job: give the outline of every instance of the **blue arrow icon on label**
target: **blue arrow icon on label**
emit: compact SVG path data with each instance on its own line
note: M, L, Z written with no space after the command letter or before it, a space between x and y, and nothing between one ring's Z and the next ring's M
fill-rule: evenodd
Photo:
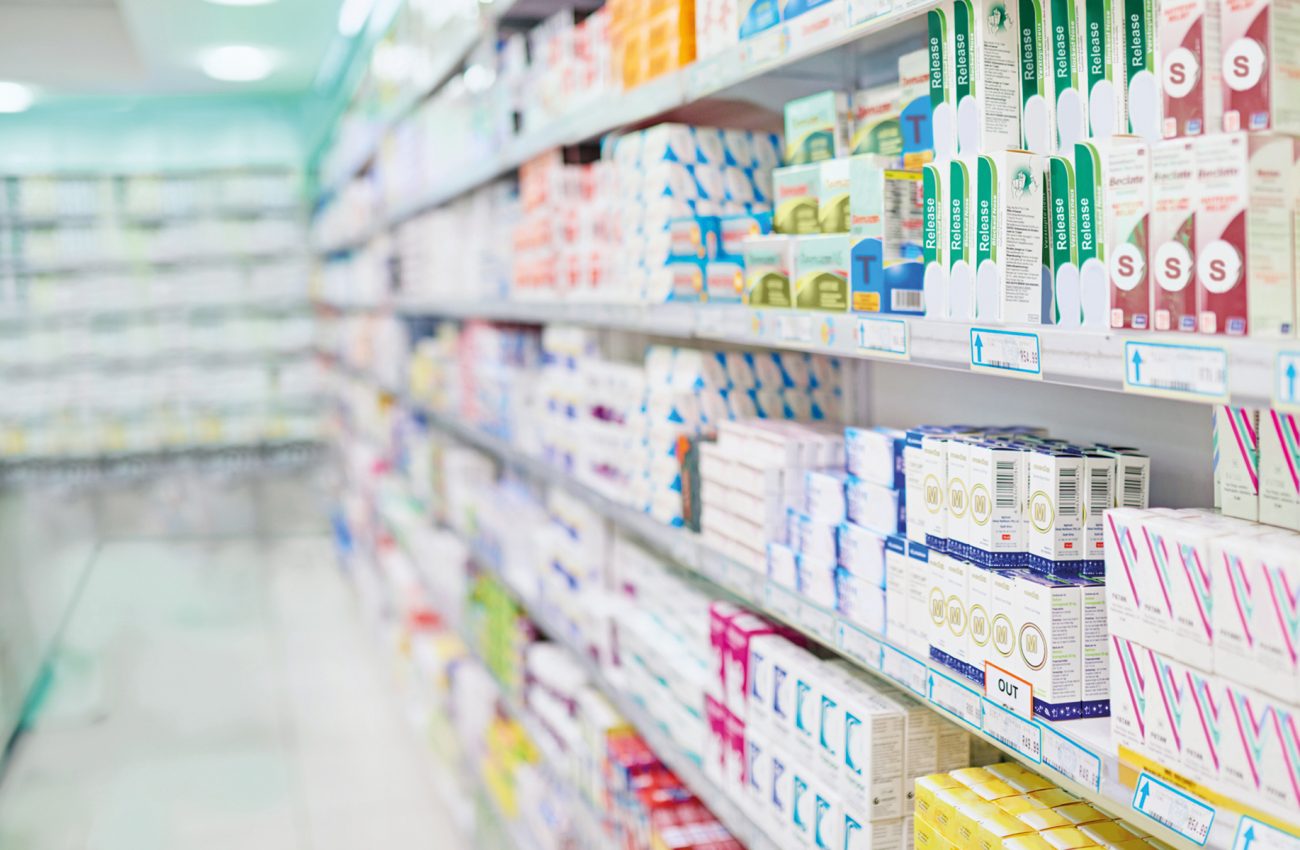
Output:
M1142 360L1140 352L1135 348L1132 359L1134 370L1133 384L1139 384L1141 381L1141 368Z
M981 363L983 362L982 355L983 344L980 336L976 334L974 344L976 352L976 362Z
M1285 374L1287 381L1287 400L1292 401L1296 400L1295 387L1297 371L1294 361L1288 364Z
M1149 783L1148 781L1144 781L1138 793L1140 797L1139 804L1140 809L1144 808L1150 792Z
M1242 845L1242 850L1248 850L1255 839L1255 832L1252 824L1243 834L1244 841ZM1294 373L1294 367L1290 370Z

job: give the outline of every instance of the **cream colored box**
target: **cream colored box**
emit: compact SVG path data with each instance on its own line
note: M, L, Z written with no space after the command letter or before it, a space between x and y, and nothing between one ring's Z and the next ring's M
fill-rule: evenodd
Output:
M964 156L1019 148L1021 141L1021 130L1018 5L1005 3L1000 0L954 0L952 18L954 53L954 83L957 108L957 132L959 151ZM964 55L961 49L963 41L970 47Z

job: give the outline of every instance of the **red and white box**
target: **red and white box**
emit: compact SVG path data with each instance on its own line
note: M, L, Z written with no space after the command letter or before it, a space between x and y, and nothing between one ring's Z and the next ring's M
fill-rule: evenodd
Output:
M1197 181L1201 199L1195 222L1197 308L1201 332L1262 337L1292 336L1295 327L1294 256L1293 228L1296 188L1293 179L1296 141L1288 137L1268 134L1229 133L1196 139Z
M1162 135L1166 138L1198 136L1220 131L1224 103L1220 45L1220 0L1164 0L1159 5L1159 48L1163 109Z
M1300 132L1300 0L1220 0L1223 98L1222 124L1225 132L1270 130L1294 134Z
M1197 317L1195 277L1195 219L1199 198L1196 170L1195 147L1189 139L1170 139L1155 144L1152 149L1152 206L1150 220L1150 254L1152 265L1151 307L1152 323L1155 330L1193 332L1197 331Z

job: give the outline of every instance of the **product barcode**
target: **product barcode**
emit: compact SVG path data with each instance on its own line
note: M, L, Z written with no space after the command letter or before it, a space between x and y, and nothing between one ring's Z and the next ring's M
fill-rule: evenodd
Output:
M891 294L891 310L895 312L904 311L911 311L924 312L924 292L920 290L893 290Z
M1015 490L1016 486L1016 469L1017 465L1015 461L997 461L995 465L995 506L999 509L1014 509L1017 503Z
M1114 466L1106 464L1091 467L1090 472L1088 510L1095 517L1100 517L1101 513L1113 505L1113 478Z
M1147 466L1143 463L1133 463L1125 464L1121 459L1122 477L1122 489L1120 507L1141 508L1147 508L1148 494L1146 477L1147 473Z
M1074 467L1061 468L1059 472L1057 506L1058 514L1063 517L1075 517L1078 513L1078 500L1079 494L1078 469Z

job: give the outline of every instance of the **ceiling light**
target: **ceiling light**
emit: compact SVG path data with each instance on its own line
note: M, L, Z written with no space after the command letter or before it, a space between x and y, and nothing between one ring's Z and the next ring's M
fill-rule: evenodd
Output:
M339 10L337 25L339 33L345 37L350 38L360 33L365 27L375 4L375 0L344 0Z
M250 82L266 78L274 68L275 63L270 53L260 48L246 45L229 45L207 51L201 58L201 67L208 76L218 80L236 82Z
M0 81L0 113L17 113L25 111L32 105L34 98L32 90L27 86L16 82Z

